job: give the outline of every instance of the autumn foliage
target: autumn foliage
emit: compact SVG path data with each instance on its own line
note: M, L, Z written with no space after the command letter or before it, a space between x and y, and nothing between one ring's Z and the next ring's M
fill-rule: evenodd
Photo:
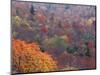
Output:
M12 23L11 24L12 29L11 31L13 39L12 42L12 63L11 68L12 66L12 71L15 75L17 73L42 72L46 72L68 70L74 70L91 69L95 69L96 67L96 8L95 6L91 6L66 4L61 4L41 3L17 1L13 0L15 1L12 1L11 16Z
M12 67L14 71L13 72L23 73L30 72L40 72L55 71L57 68L57 62L55 61L54 60L49 54L45 52L41 52L41 51L38 44L34 43L28 43L26 42L21 40L13 39L12 45L14 45L12 47L13 51L12 49L13 55L12 60L13 58L12 63L13 61L13 67Z

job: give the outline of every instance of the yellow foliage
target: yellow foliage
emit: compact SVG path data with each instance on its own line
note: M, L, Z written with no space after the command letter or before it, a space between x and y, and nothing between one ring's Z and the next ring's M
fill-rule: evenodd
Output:
M95 22L95 19L96 18L93 17L89 18L86 22L87 27L88 26L92 26L94 20Z
M12 18L13 24L17 26L20 26L22 20L21 19L19 16L16 16Z

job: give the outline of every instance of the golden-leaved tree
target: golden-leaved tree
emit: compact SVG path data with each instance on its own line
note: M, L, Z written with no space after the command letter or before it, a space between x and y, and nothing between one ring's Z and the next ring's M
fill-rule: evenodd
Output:
M41 51L38 44L34 43L28 43L24 41L15 39L13 39L12 46L13 44L12 49L12 66L13 72L23 73L30 72L41 72L56 71L57 69L57 63L52 57L52 56L45 52L41 52Z

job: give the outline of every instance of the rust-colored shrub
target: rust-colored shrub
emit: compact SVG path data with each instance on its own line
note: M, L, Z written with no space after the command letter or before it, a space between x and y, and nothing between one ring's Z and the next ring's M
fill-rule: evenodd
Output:
M13 65L12 66L13 72L19 72L17 73L23 72L21 73L32 72L43 72L52 71L56 71L57 67L57 64L55 60L54 62L54 60L49 54L45 52L41 52L41 51L38 44L34 43L28 43L24 41L13 39L12 46L13 44L12 48L13 50L12 51L13 53L12 58L13 60L12 61Z

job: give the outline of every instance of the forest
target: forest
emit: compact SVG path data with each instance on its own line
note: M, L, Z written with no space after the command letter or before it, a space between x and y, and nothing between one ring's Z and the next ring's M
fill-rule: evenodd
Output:
M16 1L12 1L11 15L12 25L11 24L12 32L12 72L15 73L43 72L47 72L64 71L82 70L95 69L96 67L96 8L95 6L87 5L83 5L65 4L45 3L32 2Z

